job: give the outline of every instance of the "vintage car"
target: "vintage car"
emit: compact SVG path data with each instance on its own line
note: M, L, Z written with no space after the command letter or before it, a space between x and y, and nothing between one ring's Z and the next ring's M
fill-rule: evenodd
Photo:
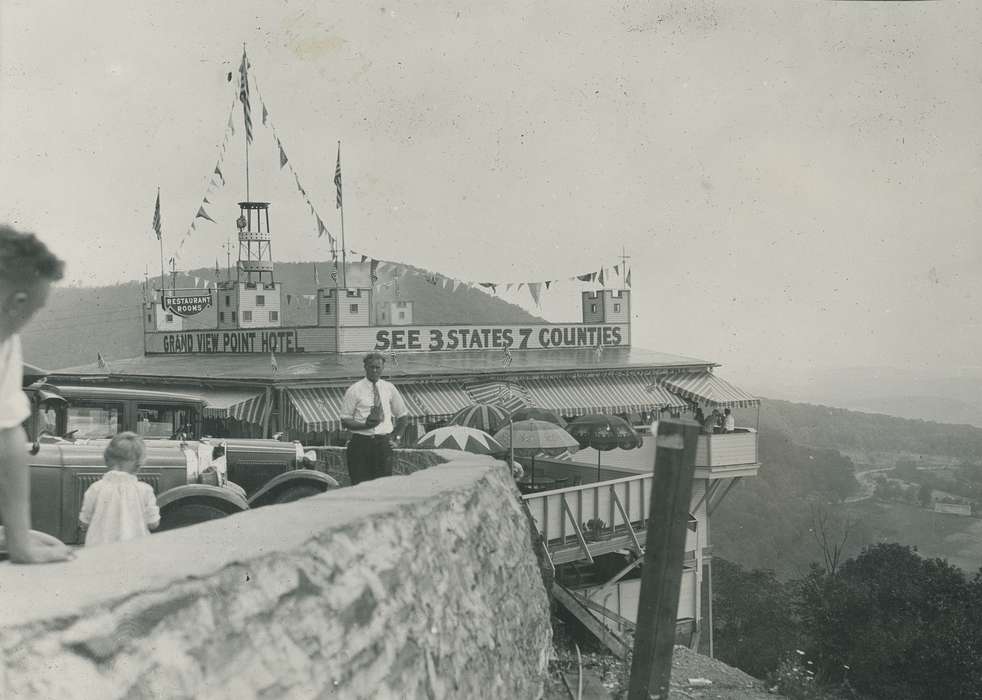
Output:
M147 462L138 477L153 485L161 512L161 529L173 529L265 505L290 502L338 487L336 479L314 468L314 454L305 454L300 443L263 439L200 437L202 400L196 397L168 392L107 387L58 387L38 381L24 388L34 408L25 426L31 440L30 449L33 529L54 535L67 543L81 542L77 519L85 489L107 470L102 454L109 439L118 432L130 430L144 436L148 447ZM217 479L202 484L197 472L190 469L183 445L208 445L205 451L223 454L227 486Z

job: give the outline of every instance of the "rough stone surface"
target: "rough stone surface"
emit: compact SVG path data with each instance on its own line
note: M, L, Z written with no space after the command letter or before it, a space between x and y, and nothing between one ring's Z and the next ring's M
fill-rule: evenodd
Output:
M0 698L538 698L542 693L551 638L548 602L529 543L530 531L506 467L487 458L472 457L417 472L334 491L292 504L273 506L134 542L80 551L75 562L39 567L0 566Z

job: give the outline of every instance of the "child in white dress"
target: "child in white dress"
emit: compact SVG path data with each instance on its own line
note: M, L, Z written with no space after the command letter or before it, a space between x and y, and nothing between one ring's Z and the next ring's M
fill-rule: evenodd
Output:
M111 441L104 452L105 462L111 469L85 491L79 518L82 528L86 530L85 546L91 546L134 539L147 535L159 526L160 514L152 488L149 484L139 481L136 476L145 459L145 446L141 437L133 432L118 433Z

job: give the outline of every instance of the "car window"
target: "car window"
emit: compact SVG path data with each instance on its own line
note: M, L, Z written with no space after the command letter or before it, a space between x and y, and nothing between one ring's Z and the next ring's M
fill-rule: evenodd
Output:
M122 430L123 420L123 404L102 403L97 405L78 404L69 406L67 410L67 421L66 434L75 431L75 438L102 438L111 437Z
M176 436L180 433L185 438L195 438L194 417L192 409L187 407L147 404L137 404L137 433L146 438L158 438L169 439Z

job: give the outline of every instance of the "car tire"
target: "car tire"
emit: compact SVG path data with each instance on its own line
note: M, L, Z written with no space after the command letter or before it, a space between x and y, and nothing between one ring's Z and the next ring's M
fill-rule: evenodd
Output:
M301 484L288 487L276 495L273 503L278 504L290 503L298 500L323 493L325 491L311 484Z
M225 517L229 515L224 511L212 505L200 503L188 503L177 505L166 510L161 516L159 531L171 530Z

